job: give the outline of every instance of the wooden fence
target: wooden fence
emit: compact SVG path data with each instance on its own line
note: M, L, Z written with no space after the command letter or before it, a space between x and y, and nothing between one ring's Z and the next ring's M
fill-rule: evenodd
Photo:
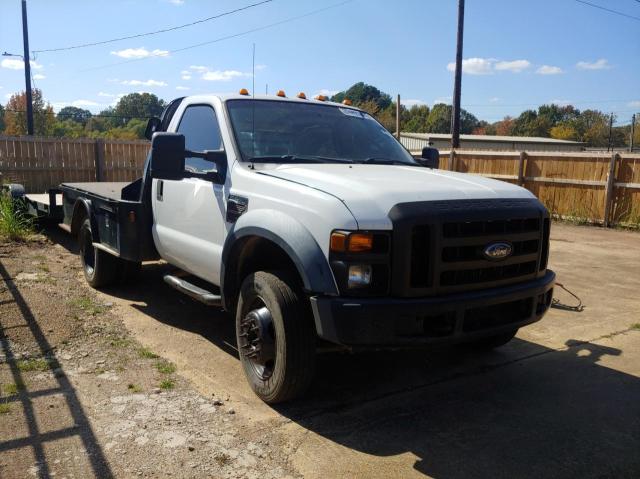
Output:
M140 176L149 147L149 141L128 141L93 139L61 139L0 136L0 172L2 181L19 183L24 185L28 193L41 193L63 182L124 181L132 181Z
M535 151L523 152L454 150L441 152L441 169L477 174L517 184L526 188L536 195L555 216L606 225L621 224L640 226L640 154L633 153L577 152L549 152Z
M478 174L521 185L533 192L555 216L609 225L614 224L640 225L640 154L585 152L525 152L457 150L453 153L441 151L441 169ZM62 182L103 181L132 181L140 176L149 147L148 141L130 141L75 139L56 139L0 136L0 179L23 184L28 192L41 193Z

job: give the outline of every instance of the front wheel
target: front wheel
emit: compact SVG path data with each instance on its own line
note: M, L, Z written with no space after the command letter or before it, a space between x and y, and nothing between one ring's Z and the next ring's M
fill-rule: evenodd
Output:
M295 282L284 273L278 272L257 272L246 276L241 287L236 316L236 331L238 348L242 365L249 384L253 390L263 401L272 404L292 399L303 394L311 383L315 369L315 331L306 297L294 287Z

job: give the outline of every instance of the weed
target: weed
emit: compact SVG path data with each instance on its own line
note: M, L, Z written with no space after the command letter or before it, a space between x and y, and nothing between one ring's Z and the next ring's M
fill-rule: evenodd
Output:
M103 374L107 371L103 368L97 368L95 371L96 374L99 375Z
M15 383L6 385L4 386L4 390L7 395L14 395L18 393L18 391L26 389L26 387L24 383L20 382L19 383Z
M9 413L11 409L9 404L4 403L0 403L0 414L4 414Z
M142 388L139 386L135 384L130 383L129 385L128 383L128 390L133 393L138 393L142 391Z
M157 370L161 373L166 374L171 374L175 372L176 368L175 364L165 360L160 361L156 362L155 366Z
M10 241L23 242L28 240L30 236L34 234L33 227L33 220L24 210L21 204L7 196L0 194L0 239L5 239Z
M640 323L635 323L630 326L630 329L635 330L640 330Z
M161 381L159 386L161 389L168 390L172 389L175 387L175 383L172 380L166 379L162 381Z
M45 371L49 369L55 367L47 359L41 358L30 358L17 361L17 366L19 370L24 372L37 371Z
M227 465L230 461L231 460L230 456L224 453L220 453L222 454L217 454L214 456L214 460L221 466Z
M160 357L149 349L147 348L142 347L144 348L139 349L138 353L141 358L150 359L156 359Z
M38 273L38 274L35 280L36 283L45 284L56 284L56 280L50 276Z
M108 311L109 307L105 305L97 303L91 298L87 296L83 296L74 299L70 301L71 305L84 311L94 316L101 314Z
M114 347L121 348L125 348L131 345L132 341L130 339L119 337L115 337L110 340L110 345Z
M49 267L45 264L39 264L38 263L37 268L43 272L50 272L50 271Z

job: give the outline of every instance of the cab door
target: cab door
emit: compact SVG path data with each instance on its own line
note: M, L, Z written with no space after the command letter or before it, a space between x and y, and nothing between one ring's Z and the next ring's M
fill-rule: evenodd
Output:
M181 180L153 180L152 197L154 216L153 235L156 246L162 258L174 265L215 284L219 283L222 248L226 234L225 226L226 204L227 195L225 185L201 178L185 178ZM174 131L185 136L186 149L192 151L218 150L224 148L217 113L211 104L190 104L185 107ZM216 171L215 163L199 158L185 158L185 171L200 173Z

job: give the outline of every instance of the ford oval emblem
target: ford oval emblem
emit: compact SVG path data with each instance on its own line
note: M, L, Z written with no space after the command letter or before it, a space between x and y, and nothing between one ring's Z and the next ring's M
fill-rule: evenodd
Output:
M506 242L495 242L486 246L483 253L486 258L490 260L502 260L507 258L512 254L513 248L511 244Z

